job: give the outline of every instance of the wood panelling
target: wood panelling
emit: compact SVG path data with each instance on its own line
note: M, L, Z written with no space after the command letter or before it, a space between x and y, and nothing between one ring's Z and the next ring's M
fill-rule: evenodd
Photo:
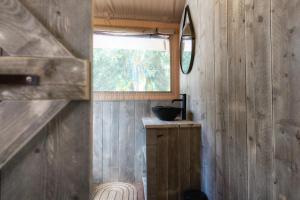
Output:
M88 167L89 159L88 149L89 141L86 123L80 122L76 120L77 116L89 116L89 104L84 104L79 106L77 102L73 102L68 105L60 114L51 121L49 125L45 128L9 162L2 168L1 200L8 200L23 199L23 198L35 200L72 199L89 199L89 171Z
M43 27L39 21L29 12L24 5L17 0L10 0L8 1L2 1L0 4L0 26L1 32L0 43L2 48L11 56L21 56L19 55L28 56L42 56L46 57L53 56L62 56L71 55L67 49L63 45L59 44L54 36L50 34L48 30Z
M68 104L63 101L46 101L39 102L39 108L35 108L35 112L32 112L32 107L30 104L27 106L23 106L18 109L19 103L18 101L8 102L7 101L1 102L1 107L6 108L0 110L0 116L4 116L0 118L2 124L2 128L0 131L0 169L18 152L41 130L40 126L46 126L48 117L53 118L62 109ZM22 123L14 123L15 119L17 121L22 121ZM18 108L17 112L12 111L16 108ZM14 130L14 134L9 130ZM32 124L33 119L36 121ZM37 128L37 124L39 125Z
M297 186L300 182L300 173L299 169L300 163L300 156L299 158L300 148L299 142L300 134L300 120L299 116L300 110L299 100L300 94L299 90L300 64L300 20L300 0L291 0L287 1L273 0L271 7L271 13L272 20L271 24L272 54L272 63L273 103L273 140L275 149L274 156L274 172L275 177L274 182L274 198L279 199L290 199L294 200L300 198L300 192Z
M245 6L243 0L233 0L228 2L228 75L228 104L229 102L228 123L229 143L228 145L230 157L229 158L229 191L235 191L229 194L229 199L247 199L247 190L248 192L247 183L247 137L246 130L247 126L246 121L247 118L246 113L246 81L245 77L246 73L246 51L244 51L245 47Z
M271 54L271 36L270 32L271 22L271 15L270 11L271 7L271 1L266 1L250 0L246 2L245 12L246 22L246 55L247 61L246 65L247 101L247 129L248 151L248 199L273 199L273 183L272 179L273 167L273 146L272 117L272 87Z
M0 20L3 21L0 26L3 26L1 33L0 45L4 50L4 55L31 56L45 56L46 54L51 57L58 56L72 57L72 54L57 40L54 37L31 13L19 0L11 0L9 1L1 2L1 11ZM60 101L50 101L46 102L34 101L3 102L0 104L2 112L0 118L3 120L0 128L6 132L1 136L3 137L10 136L5 140L8 145L3 148L1 153L3 157L0 159L3 161L2 166L6 162L29 141L28 139L33 137L68 103L64 100ZM21 23L19 15L26 16L27 23ZM27 26L34 28L36 32L30 33ZM18 111L18 116L22 116L22 120L15 116L16 113L11 110ZM14 114L8 117L8 113L12 113ZM23 32L18 30L26 29ZM27 113L31 111L31 115ZM37 109L41 106L39 110Z
M93 26L96 31L99 26L101 30L102 27L115 27L128 29L132 28L141 29L159 29L157 30L164 29L170 29L177 33L179 32L179 23L166 23L158 21L154 21L134 20L114 19L113 20L100 18L95 17L94 19L93 17Z
M229 167L225 167L229 165L229 155L228 146L229 142L228 131L228 115L229 111L228 106L228 100L227 96L228 90L228 77L227 70L228 72L227 57L227 39L228 35L227 26L227 1L221 0L217 0L215 6L214 34L215 46L215 82L216 104L216 127L215 131L216 143L216 168L215 199L229 199L229 193L227 192L229 189Z
M142 118L152 116L151 107L158 105L169 105L170 101L104 101L94 101L93 106L93 115L94 119L93 126L94 126L93 131L94 140L93 149L93 183L103 183L117 181L123 181L133 183L142 183L142 176L145 176L146 170L144 155L144 151L146 143L146 137L145 130L143 127Z
M116 0L110 1L98 0L94 0L94 16L97 17L111 19L127 19L140 20L173 22L179 22L181 18L181 15L183 11L186 0L165 0L164 1L156 0L148 1L150 0L133 0L125 2L124 0Z
M0 58L0 74L9 75L34 75L39 77L38 85L29 87L20 85L0 85L0 100L33 100L42 99L47 100L54 99L77 100L87 100L90 96L90 66L88 61L74 58L54 58L10 57L9 56Z
M0 200L29 199L89 199L89 147L90 149L89 134L89 102L82 102L78 101L71 103L44 128L37 137L28 144L9 162L2 168L1 193ZM91 19L91 1L58 1L22 0L24 7L14 4L13 1L5 1L0 4L2 9L8 6L7 10L0 13L1 17L5 17L11 14L19 20L25 19L24 24L31 17L25 13L20 19L20 15L15 16L11 8L21 12L26 6L41 22L44 25L68 48L78 57L82 59L90 59L91 38L92 34ZM18 50L18 55L23 53L38 56L42 54L48 56L46 47L33 37L33 43L35 47L41 47L38 52L25 51L28 47ZM42 30L39 31L34 29L32 36L39 33L46 37L48 35ZM37 127L31 127L34 134L40 131L40 125ZM23 34L30 35L32 30L24 30ZM37 22L31 20L27 23L36 26ZM8 45L14 43L10 40L4 40ZM38 106L33 106L32 108L36 113ZM54 49L58 55L64 55L64 53L60 53ZM25 38L22 42L28 42ZM5 20L2 24L8 23ZM16 112L20 111L15 107ZM34 117L39 116L33 113Z
M300 183L298 166L300 165L300 160L298 155L300 151L299 140L299 114L300 108L298 104L299 92L297 87L300 74L298 69L300 52L299 34L300 27L299 18L300 0L289 1L275 0L266 1L250 0L229 0L203 1L189 0L197 35L196 42L196 53L194 67L190 75L181 75L181 92L187 92L190 115L202 124L202 153L203 163L201 168L202 176L202 189L208 196L210 200L271 199L300 199L300 193L296 186Z

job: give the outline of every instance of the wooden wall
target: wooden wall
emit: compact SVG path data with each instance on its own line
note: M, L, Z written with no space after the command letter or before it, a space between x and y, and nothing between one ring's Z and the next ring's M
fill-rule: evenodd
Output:
M15 200L24 199L39 200L80 199L84 200L89 198L90 170L90 136L89 132L90 114L90 103L78 101L72 102L65 108L18 154L2 168L0 190L0 200ZM42 23L53 34L76 56L83 59L90 59L92 30L91 25L91 1L74 0L70 1L60 0L53 1L47 0L20 0ZM39 108L32 108L36 113ZM23 19L25 24L26 18ZM12 4L11 8L15 8Z
M280 199L281 200L300 199L299 185L300 181L300 141L300 106L299 102L300 92L298 87L300 76L300 20L300 0L269 0L265 1L257 0L189 0L197 35L196 56L193 71L188 75L181 75L181 92L187 92L190 114L202 124L202 190L206 192L210 200Z
M120 181L132 183L142 183L142 175L145 175L146 171L146 167L143 153L146 143L146 132L143 127L142 120L143 117L148 117L152 115L151 107L158 105L166 105L170 104L170 101L109 101L95 101L93 104L93 115L94 119L93 124L93 134L94 138L93 143L93 182L96 184L116 181Z

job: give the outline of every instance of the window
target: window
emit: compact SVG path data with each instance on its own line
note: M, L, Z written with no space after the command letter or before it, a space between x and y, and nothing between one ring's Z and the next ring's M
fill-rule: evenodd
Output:
M127 26L121 31L114 31L115 26L111 29L103 29L106 31L96 29L94 34L93 41L93 94L95 100L115 100L138 99L166 99L177 98L179 91L179 80L178 38L178 34L161 34L157 33L157 28L153 29L154 23L151 23L152 27L148 29L143 28L141 32L136 32L140 22L135 23L134 27L134 31L130 29L130 23L126 22ZM125 26L123 22L119 24ZM156 31L153 35L153 30Z
M123 36L117 35L97 34L94 34L94 49L93 70L94 78L93 85L94 91L103 92L171 92L171 67L170 46L169 37L157 36Z

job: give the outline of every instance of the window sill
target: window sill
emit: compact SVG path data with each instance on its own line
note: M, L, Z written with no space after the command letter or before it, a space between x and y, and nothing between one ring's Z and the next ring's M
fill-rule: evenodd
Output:
M93 92L93 100L107 101L120 100L169 100L174 99L179 97L179 92Z

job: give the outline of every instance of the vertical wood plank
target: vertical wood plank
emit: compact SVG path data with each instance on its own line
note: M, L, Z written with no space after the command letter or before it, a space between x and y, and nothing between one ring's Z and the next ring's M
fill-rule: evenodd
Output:
M248 152L248 199L273 199L272 195L273 187L272 175L273 169L273 139L272 126L272 102L271 61L271 55L270 10L271 10L270 1L246 0L245 4L246 22L246 42L247 52L246 57L247 61L246 64L247 100L247 118Z
M146 166L144 156L144 150L143 150L146 146L146 131L143 127L142 121L141 121L143 117L150 116L150 101L135 101L135 120L134 118L135 124L135 168L135 182L138 183L142 183L142 176L146 177Z
M124 102L120 102L119 125L119 180L122 181L132 183L134 182L134 169L135 161L134 163L135 151L135 137L134 130L135 124L134 113L134 102L130 101L126 101Z
M180 163L178 162L179 146L179 139L178 141L179 132L178 128L171 128L170 130L169 128L168 138L167 145L168 143L167 149L168 147L168 158L167 156L168 164L168 176L167 199L170 200L176 200L178 199L179 185L179 176L178 171L179 173L179 167ZM199 178L199 182L200 180L200 176L198 176ZM184 162L186 161L181 161Z
M229 183L229 188L230 194L229 199L234 200L243 199L247 199L247 143L246 120L246 80L245 61L246 63L245 54L245 7L244 0L238 0L234 1L229 1L228 4L228 54L229 63L228 67L229 81L229 145L230 164L229 175L230 178Z
M89 129L88 125L89 123L90 107L89 103L84 103L78 104L78 102L71 102L53 122L48 125L46 129L48 134L47 140L45 141L47 158L46 167L49 176L45 179L47 184L46 187L46 199L66 199L70 198L85 199L89 194L89 184L90 170L89 166L90 160L89 154L90 152L89 148L90 146ZM86 116L85 120L80 116ZM52 193L52 190L57 191Z
M273 122L275 149L275 176L274 199L290 199L294 200L300 198L300 193L298 187L300 180L300 173L298 169L300 165L299 152L300 152L299 143L299 135L300 129L299 122L299 79L300 73L299 66L300 46L299 40L300 36L299 27L300 29L300 24L299 19L300 15L299 11L300 5L298 0L272 0L272 20L271 24L272 32L272 61L273 83Z
M168 141L169 133L170 133L168 129L159 129L156 136L157 137L156 156L156 167L157 175L156 173L157 179L156 191L157 193L157 200L168 200Z
M215 1L203 1L203 11L204 20L202 21L204 25L203 30L205 34L205 45L201 44L199 45L204 46L206 53L203 64L205 67L206 74L205 75L205 84L204 86L205 90L206 106L207 128L203 143L204 146L207 150L205 157L203 157L204 168L206 175L206 183L208 187L206 191L209 199L214 199L216 194L216 170L215 172L216 164L216 137L215 133L216 125L215 117L216 113L215 80L215 66L214 49L213 47L215 43L214 32L214 27L215 15L214 11L215 7Z
M201 167L200 167L202 160L200 155L201 149L201 129L199 128L189 128L190 134L190 179L190 188L193 189L199 190L201 185L200 182Z
M147 200L156 200L157 198L157 130L155 129L147 129L146 136L146 143L147 169Z
M122 118L119 118L121 112L125 112L126 111L122 111L120 106L120 102L116 101L112 103L111 123L111 132L105 134L110 134L110 147L111 145L110 154L110 181L114 182L119 180L120 178L120 172L119 172L121 167L120 158L120 153L121 144L119 138L122 133L120 130L122 129L121 124ZM103 113L104 118L105 117L105 113Z
M224 200L229 200L228 193L229 195L229 169L228 164L229 164L228 143L227 137L228 133L228 74L227 51L227 39L228 35L227 20L228 15L227 12L227 0L217 0L215 7L215 28L214 32L215 36L215 44L214 48L215 52L215 75L216 109L216 128L215 132L216 136L216 194L215 199Z
M191 166L191 149L190 145L191 137L191 133L190 128L180 128L179 131L178 141L179 145L178 155L179 169L179 191L185 191L190 188L191 180L190 174ZM182 199L182 194L178 192L178 199Z
M103 182L103 132L103 103L101 102L93 102L93 182L98 184Z
M0 200L1 200L1 169L0 171ZM0 56L4 55L3 54L3 51L1 47L0 48Z
M114 119L113 120L112 113L112 102L103 102L103 112L101 113L102 117L103 129L103 175L103 182L111 182L111 168L112 170L111 163L111 159L114 159L110 156L112 156L111 151L111 143L113 140L111 136L112 128L113 124L116 126L118 126L119 121L118 119L113 122L115 123L112 123ZM117 138L113 139L116 140L117 140Z

